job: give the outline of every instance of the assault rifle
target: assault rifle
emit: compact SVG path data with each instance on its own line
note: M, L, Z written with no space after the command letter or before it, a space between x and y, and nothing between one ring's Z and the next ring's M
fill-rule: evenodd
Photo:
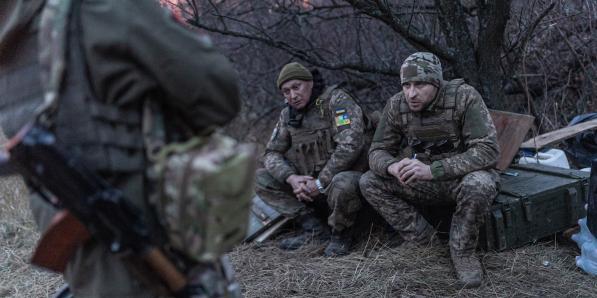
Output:
M70 155L59 143L53 133L38 125L30 124L20 130L17 135L9 140L0 156L0 175L21 174L36 191L52 204L63 209L54 219L55 224L51 226L40 241L32 259L33 264L63 273L69 259L79 245L92 236L106 245L111 252L121 254L132 253L147 263L164 282L173 293L181 293L187 283L186 278L157 247L153 245L149 237L150 232L144 222L140 211L128 201L119 190L114 188L93 172L84 167L77 158Z

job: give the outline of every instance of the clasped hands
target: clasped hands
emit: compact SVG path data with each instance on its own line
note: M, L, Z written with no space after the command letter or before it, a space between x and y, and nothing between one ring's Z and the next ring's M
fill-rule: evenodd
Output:
M296 197L300 201L312 202L320 193L315 182L316 178L310 176L304 175L295 175L293 174L286 179L286 183L290 184Z
M408 185L417 181L418 180L432 180L433 176L431 172L431 167L416 159L405 158L400 161L393 163L387 168L387 172L391 175L397 178L402 185Z

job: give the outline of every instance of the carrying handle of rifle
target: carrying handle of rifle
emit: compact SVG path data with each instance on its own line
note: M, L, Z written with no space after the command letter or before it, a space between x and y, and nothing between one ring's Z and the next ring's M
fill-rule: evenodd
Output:
M172 263L158 248L150 248L148 252L144 254L143 258L150 266L162 279L167 285L170 290L174 293L178 292L186 286L187 282L186 278Z

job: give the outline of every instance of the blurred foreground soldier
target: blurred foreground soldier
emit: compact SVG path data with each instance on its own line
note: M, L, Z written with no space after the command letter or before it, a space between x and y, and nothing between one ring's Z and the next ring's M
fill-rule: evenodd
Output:
M432 53L419 52L407 57L401 68L401 82L403 91L390 98L385 107L369 152L370 170L360 179L360 187L366 199L405 240L420 245L428 245L435 237L434 229L417 210L417 206L456 204L456 210L452 218L449 243L451 256L459 281L466 287L478 287L482 280L482 270L479 260L475 254L479 227L497 192L498 175L494 168L498 154L495 128L481 96L474 88L464 83L462 79L443 81L440 60Z
M351 240L351 228L361 207L361 196L358 186L359 178L367 165L366 154L372 133L371 127L357 103L347 92L335 86L326 88L318 72L312 73L299 63L290 63L283 67L277 80L277 86L282 92L288 105L282 112L266 148L264 159L265 169L258 170L256 180L256 193L267 203L283 215L297 219L302 228L302 234L281 241L281 248L290 250L298 248L312 239L325 240L329 237L329 229L313 214L313 206L325 199L331 211L327 221L332 230L331 239L324 252L325 256L346 255L349 251Z
M62 143L89 168L114 187L122 191L127 199L140 210L151 232L151 240L159 247L166 247L166 238L148 198L151 192L145 171L148 166L142 130L143 103L152 102L161 107L166 142L183 141L211 127L225 124L235 116L240 108L236 78L230 63L213 49L211 45L172 21L156 1L135 1L107 0L87 1L1 0L0 8L0 124L8 137L12 136L34 117L35 111L48 95L43 85L54 84L55 71L64 65L64 77L58 91L58 103L53 130ZM64 275L75 297L152 297L163 296L161 281L136 258L117 256L93 237L79 247L68 263ZM173 262L188 278L187 287L179 295L183 297L218 297L227 295L220 263L200 263L180 257ZM38 196L32 196L31 204L34 217L43 231L56 211ZM50 56L60 52L60 45L66 46L65 58ZM63 32L50 26L65 23ZM65 62L55 69L55 61ZM45 17L52 22L44 24Z

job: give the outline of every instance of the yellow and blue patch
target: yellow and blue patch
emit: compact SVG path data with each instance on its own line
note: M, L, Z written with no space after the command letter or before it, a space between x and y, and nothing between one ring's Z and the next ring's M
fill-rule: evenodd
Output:
M336 126L338 127L346 125L350 125L351 121L346 109L342 108L338 109L336 109L335 114L336 114L335 117Z

